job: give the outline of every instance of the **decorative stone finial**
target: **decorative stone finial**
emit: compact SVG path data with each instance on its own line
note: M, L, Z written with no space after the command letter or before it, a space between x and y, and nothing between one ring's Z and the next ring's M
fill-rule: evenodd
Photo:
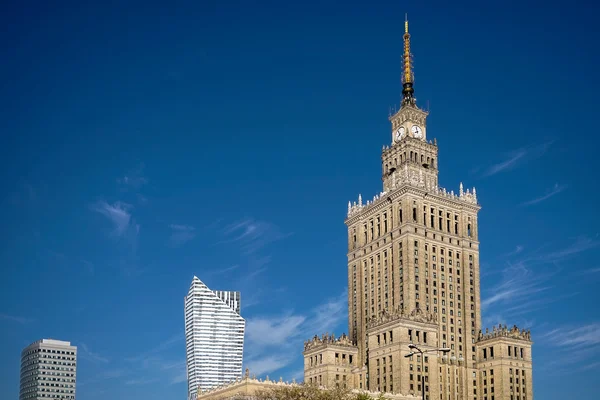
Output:
M358 197L358 202L359 206L360 206L364 205L362 203L362 197L360 193Z
M464 193L463 190L463 184L461 181L459 188L459 193L460 197L462 197Z
M348 213L350 213L351 209L351 203L349 200L348 205Z

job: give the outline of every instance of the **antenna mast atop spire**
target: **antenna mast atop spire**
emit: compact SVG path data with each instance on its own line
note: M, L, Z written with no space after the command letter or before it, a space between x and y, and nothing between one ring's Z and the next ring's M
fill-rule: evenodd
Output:
M405 14L404 32L403 39L404 43L403 64L403 71L402 80L403 88L402 92L403 96L402 103L402 107L409 105L416 106L415 100L413 96L414 92L413 86L414 82L414 77L412 61L412 55L410 51L410 35L407 14Z

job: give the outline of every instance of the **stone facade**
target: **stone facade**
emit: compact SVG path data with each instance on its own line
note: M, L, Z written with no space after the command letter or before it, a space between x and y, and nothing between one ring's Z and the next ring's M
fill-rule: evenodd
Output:
M479 372L477 384L480 389L480 398L511 399L533 399L531 339L530 331L520 330L514 325L511 329L500 325L492 328L492 332L479 333L476 347L478 352L477 359Z
M428 140L426 125L428 113L417 107L411 81L404 81L402 108L389 117L391 124L391 145L384 147L382 153L382 171L383 191L366 201L359 195L357 201L349 202L346 223L348 230L348 334L342 347L327 336L306 341L304 349L305 381L329 386L341 383L368 390L421 396L423 389L428 400L533 400L531 367L531 341L529 333L518 329L494 328L492 333L481 334L481 318L478 215L480 209L475 188L465 190L461 182L457 193L438 186L438 148L436 140ZM405 43L405 68L411 68L408 28L406 24ZM408 344L416 344L429 354L405 357L410 351ZM351 365L339 364L339 354L353 355ZM446 354L437 353L438 348L449 348ZM413 77L412 70L403 75ZM421 382L423 375L425 380L424 389Z
M354 343L345 335L336 339L334 335L325 334L320 337L315 336L312 340L306 342L304 348L304 380L306 383L329 387L355 388L360 389L366 388L366 375L367 371L366 366L358 364L358 350Z
M234 400L243 399L250 400L254 398L258 392L284 387L291 387L300 385L294 381L292 382L284 382L281 377L278 382L270 380L268 376L264 380L255 378L255 376L251 377L247 368L243 378L235 380L229 384L224 384L209 390L200 392L197 398L199 400ZM350 393L357 394L368 394L373 400L378 399L380 395L389 400L415 400L419 398L413 396L408 396L394 395L390 393L371 392L363 390L352 389ZM327 386L320 386L320 390L326 390Z
M285 386L296 385L296 382L283 382L282 377L278 382L270 380L268 376L264 380L258 379L254 376L251 377L247 368L246 372L242 379L237 379L229 383L217 386L211 389L199 392L197 398L199 400L217 400L240 399L252 399L258 391L266 390L278 387Z

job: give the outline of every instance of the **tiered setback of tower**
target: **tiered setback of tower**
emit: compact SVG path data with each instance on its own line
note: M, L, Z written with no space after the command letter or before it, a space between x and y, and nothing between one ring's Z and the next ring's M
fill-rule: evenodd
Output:
M340 386L346 388L366 389L365 381L366 379L366 367L362 366L358 363L358 349L354 343L344 334L338 338L333 335L325 334L320 337L315 336L304 344L304 367L305 375L304 379L305 383L314 384L326 387L331 387Z
M348 204L348 306L349 335L341 341L315 337L304 346L305 382L328 386L340 386L407 395L422 395L431 400L529 400L533 399L531 348L530 334L517 329L495 328L492 333L481 334L481 317L478 218L479 206L475 188L464 191L461 183L457 195L438 186L438 149L436 141L428 141L426 122L428 113L418 108L414 97L412 63L405 56L405 68L411 69L403 74L403 99L401 109L390 117L392 145L382 148L382 170L383 192L364 204L360 194L357 202ZM419 354L404 358L411 351L408 344L415 344L424 350L434 351L421 359ZM405 34L405 55L411 55L408 30ZM447 348L449 353L442 355L435 352L439 348ZM422 375L426 380L423 388L421 379Z

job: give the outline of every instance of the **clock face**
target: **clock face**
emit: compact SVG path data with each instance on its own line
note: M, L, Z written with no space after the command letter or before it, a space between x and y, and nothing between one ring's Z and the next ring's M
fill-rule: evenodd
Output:
M414 137L419 139L423 137L422 130L419 126L415 125L413 125L411 129L411 131Z
M403 127L401 127L396 130L395 139L398 140L399 140L403 138L405 133L405 128Z

